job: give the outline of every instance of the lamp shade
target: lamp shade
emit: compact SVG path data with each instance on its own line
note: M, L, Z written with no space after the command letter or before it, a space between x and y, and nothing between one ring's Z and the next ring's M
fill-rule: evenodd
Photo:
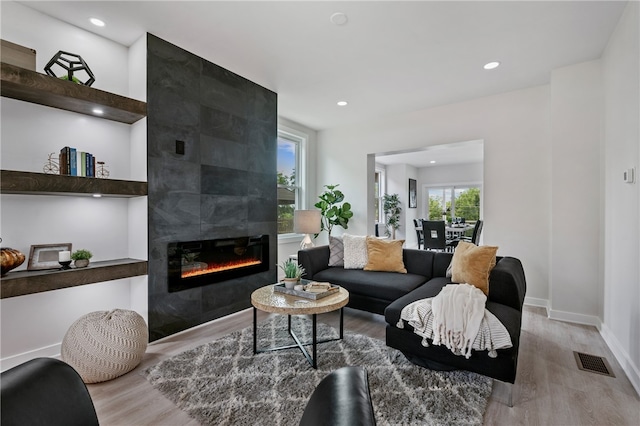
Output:
M318 234L321 230L321 215L320 211L316 210L294 210L294 232L304 234Z

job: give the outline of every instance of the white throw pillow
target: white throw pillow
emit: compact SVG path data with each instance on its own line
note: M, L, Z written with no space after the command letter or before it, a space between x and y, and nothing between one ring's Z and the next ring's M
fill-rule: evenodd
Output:
M366 238L366 236L358 236L347 234L343 234L344 256L344 269L362 269L367 265L368 261Z

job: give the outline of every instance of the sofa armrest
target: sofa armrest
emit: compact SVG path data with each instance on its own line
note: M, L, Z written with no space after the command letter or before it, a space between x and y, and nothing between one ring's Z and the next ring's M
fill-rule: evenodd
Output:
M363 367L349 366L340 368L332 372L319 383L309 399L300 422L301 426L329 425L333 426L376 425L376 421L371 399L367 373Z
M526 290L526 282L523 267L519 259L511 257L501 257L491 272L489 279L489 291L488 300L506 305L518 310L522 311Z
M51 358L35 358L1 373L1 389L0 402L1 422L3 426L20 425L50 425L55 426L84 425L98 425L98 419L89 393L79 374L69 365L57 359Z
M329 246L325 245L301 250L298 251L298 263L305 268L306 274L302 277L310 280L314 279L314 275L323 270L328 268L329 259L330 253Z

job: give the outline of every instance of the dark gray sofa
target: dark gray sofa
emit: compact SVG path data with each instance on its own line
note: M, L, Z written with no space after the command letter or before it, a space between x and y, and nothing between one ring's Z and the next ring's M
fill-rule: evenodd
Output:
M386 344L401 351L413 363L436 370L462 369L474 372L506 382L514 383L516 373L523 304L526 290L524 271L520 261L512 257L498 257L496 265L490 275L486 308L504 324L510 335L513 344L512 348L498 350L497 358L489 357L487 351L474 351L469 359L452 354L445 346L421 346L422 338L415 334L408 324L402 329L396 327L403 307L417 300L436 296L444 286L452 282L445 275L453 255L448 253L408 249L403 249L403 259L407 274L358 270L347 270L341 267L329 267L329 245L298 251L298 261L307 271L305 278L318 281L326 281L345 287L351 293L348 307L384 315L387 323L386 334Z

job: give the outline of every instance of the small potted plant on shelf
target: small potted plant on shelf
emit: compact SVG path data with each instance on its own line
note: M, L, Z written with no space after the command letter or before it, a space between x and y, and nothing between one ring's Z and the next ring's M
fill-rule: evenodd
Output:
M71 255L71 259L74 260L74 266L78 268L85 267L89 265L92 254L89 250L83 249L74 251Z
M305 273L305 269L295 261L289 259L284 261L279 266L285 274L285 278L283 280L287 289L293 289L296 284Z

